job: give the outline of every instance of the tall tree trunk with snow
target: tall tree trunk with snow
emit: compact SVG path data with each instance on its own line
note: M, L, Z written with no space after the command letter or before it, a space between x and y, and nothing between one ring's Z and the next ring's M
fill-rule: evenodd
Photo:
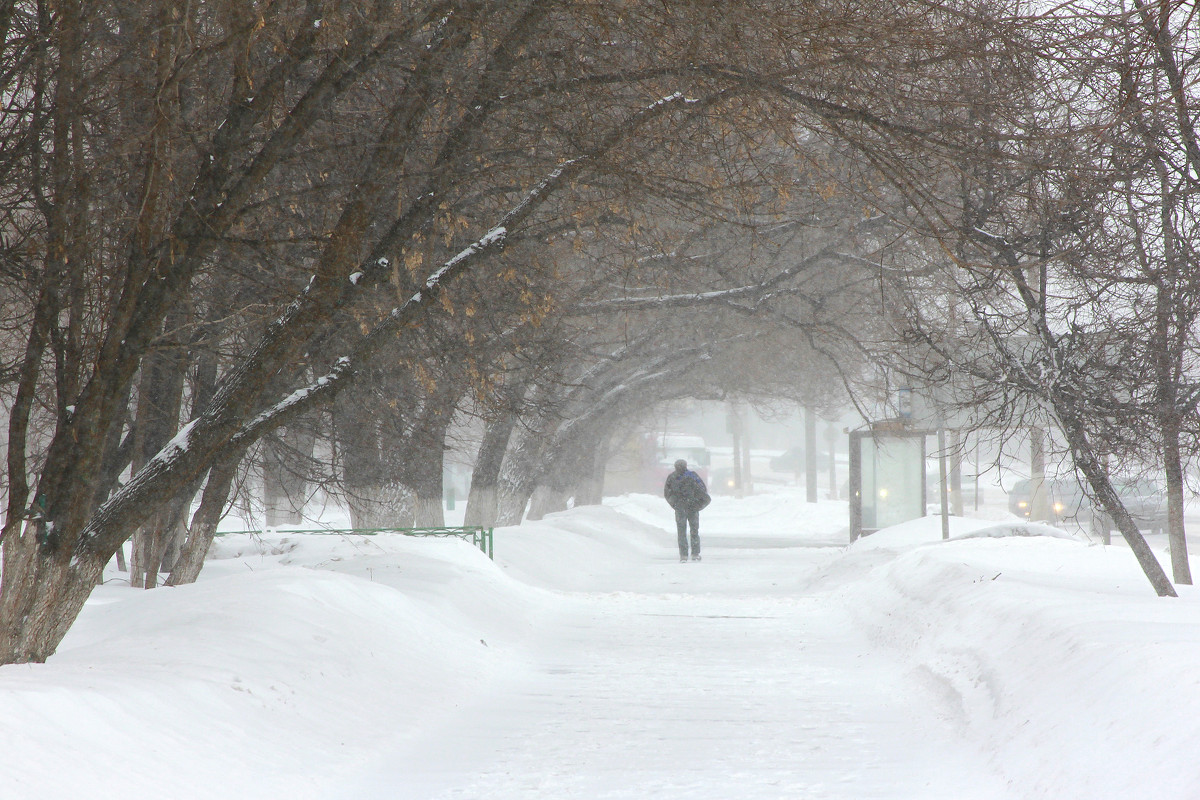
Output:
M571 429L567 440L555 443L547 452L558 455L548 455L529 513L529 519L541 519L545 514L565 510L570 501L575 506L600 504L602 498L603 472L608 453L607 440L601 432L603 423Z
M1159 183L1161 258L1166 269L1156 273L1157 281L1152 334L1150 339L1155 381L1155 415L1162 440L1161 457L1166 480L1167 526L1173 577L1177 584L1191 585L1193 581L1188 557L1184 514L1185 477L1182 437L1186 412L1180 392L1187 370L1184 364L1185 355L1194 345L1192 337L1198 312L1193 272L1199 266L1195 244L1178 234L1179 216L1186 213L1196 214L1194 199L1200 198L1200 190L1194 186L1181 192L1173 191L1162 153L1155 152L1151 160L1155 166ZM1141 255L1145 258L1144 234L1139 230L1135 238ZM1198 149L1200 145L1193 130L1186 138ZM1199 152L1194 166L1200 168Z
M162 568L170 571L166 583L171 586L194 582L199 574L232 490L234 476L241 457L240 451L195 478L174 499L173 510L178 520L175 539L168 549ZM197 350L191 384L191 416L195 418L209 403L215 394L219 369L219 358L214 343L218 340L224 323L209 321L197 332L198 340L207 339L206 345ZM200 503L189 525L188 516L196 495L200 494Z
M405 483L416 497L414 523L418 527L442 527L445 523L443 506L444 458L447 432L452 421L459 400L464 392L464 388L448 378L426 397L422 411L412 425L402 451L402 460L399 466Z
M1161 458L1166 480L1167 527L1173 578L1177 584L1192 585L1192 579L1187 548L1184 514L1185 481L1181 440L1184 421L1180 412L1179 377L1184 371L1181 364L1183 351L1187 346L1171 338L1183 335L1182 326L1173 325L1176 304L1160 288L1157 299L1154 335L1154 359L1156 416L1162 443ZM1175 238L1167 235L1168 242Z
M508 450L500 472L498 487L498 503L497 524L501 526L518 525L524 518L531 498L537 486L545 437L518 430L514 443Z
M467 504L464 515L464 524L493 528L497 523L498 513L498 487L502 465L517 418L517 412L505 409L500 411L495 418L489 421L475 459Z
M1113 521L1133 553L1140 567L1159 597L1177 596L1175 589L1111 483L1106 466L1088 434L1084 419L1080 415L1080 404L1076 398L1068 394L1068 387L1064 393L1052 392L1049 399L1059 421L1077 469L1084 475L1096 500Z
M501 471L514 429L519 419L519 410L529 389L529 385L523 378L516 378L506 383L501 392L495 416L489 419L474 462L467 505L464 515L464 524L493 528L497 523L499 512L499 487Z
M538 385L527 396L527 406L534 410L520 420L510 439L510 445L501 467L498 484L498 503L497 524L502 526L517 525L524 519L532 497L545 473L547 453L562 422L554 415L557 411L556 403L561 402L563 395L561 387Z
M573 499L575 506L600 503L603 481L603 468L607 460L607 441L605 435L608 406L601 406L595 412L595 417L573 420L574 424L556 426L557 437L545 446L540 466L532 477L536 482L528 517L532 520L542 519L546 514L565 510Z
M540 458L535 462L528 462L525 480L534 488L530 494L527 519L534 521L542 520L546 515L567 510L571 497L570 493L574 480L578 453L574 451L564 453L559 449L560 443L552 439L541 443Z
M416 499L410 487L398 482L391 482L366 486L359 486L347 489L347 502L349 507L352 527L361 530L367 530L383 528L402 528L413 527L416 510Z
M604 494L605 472L610 454L610 439L602 436L600 441L591 452L590 463L584 465L585 469L580 474L574 494L576 506L589 505L598 505L602 503Z

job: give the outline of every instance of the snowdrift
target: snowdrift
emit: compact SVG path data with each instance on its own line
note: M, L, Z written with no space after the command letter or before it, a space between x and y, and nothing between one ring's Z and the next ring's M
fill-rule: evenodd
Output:
M1016 797L1051 798L1200 797L1200 767L1191 756L1200 730L1200 678L1192 666L1200 655L1200 592L1181 585L1179 599L1157 599L1126 548L1099 546L1048 526L1026 523L974 526L975 521L961 521L967 529L947 542L915 543L917 525L850 549L836 564L837 573L858 575L832 590L856 611L856 619L880 645L907 653L916 680L925 680L970 737L978 739L998 772L1008 777Z
M954 538L943 543L937 518L908 523L845 547L845 504L805 505L781 495L715 502L704 523L714 530L701 565L676 564L672 526L656 498L635 495L496 532L496 563L460 540L289 535L222 537L198 585L147 592L125 588L115 576L99 589L59 651L47 664L0 667L0 798L118 798L143 790L171 798L320 798L336 796L336 787L444 714L525 665L540 615L580 594L633 596L648 589L787 598L821 596L823 607L852 610L850 618L880 651L900 656L914 685L989 756L1016 798L1200 797L1200 767L1193 759L1200 709L1200 594L1184 586L1178 599L1156 599L1127 550L1088 543L1044 526L952 519ZM757 583L756 565L783 557L795 558L794 578L784 586Z
M100 588L57 654L45 664L0 667L0 753L0 798L118 798L143 790L171 798L224 798L329 797L341 776L391 736L411 736L458 699L484 689L490 676L506 665L505 636L520 637L531 590L506 580L481 552L459 539L414 541L400 536L355 538L280 535L256 541L243 537L221 538L198 585L144 592L111 582Z

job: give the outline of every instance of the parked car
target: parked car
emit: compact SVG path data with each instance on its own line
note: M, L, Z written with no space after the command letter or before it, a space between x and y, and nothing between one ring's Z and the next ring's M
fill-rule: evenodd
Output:
M798 473L805 470L805 452L803 446L794 446L771 458L769 462L770 469L776 472L791 472Z
M1046 479L1044 483L1048 503L1049 521L1055 523L1074 521L1081 525L1089 524L1091 517L1091 509L1086 497L1078 483L1072 480L1054 480ZM1008 507L1010 512L1020 517L1029 518L1032 508L1031 479L1024 479L1017 482L1008 493Z
M1114 529L1115 525L1106 513L1095 506L1092 500L1074 480L1046 480L1050 510L1050 523L1073 522L1098 534ZM1166 529L1166 506L1162 492L1154 481L1145 479L1113 479L1113 486L1140 530L1161 531ZM1017 482L1009 493L1008 502L1010 512L1018 516L1029 518L1031 507L1030 480L1026 479Z
M717 494L730 495L735 493L735 483L732 467L720 467L711 471L711 478L708 484L708 488L711 494Z
M1152 480L1142 479L1123 480L1113 479L1113 486L1122 502L1139 529L1154 532L1164 532L1167 527L1167 513L1165 497L1158 484ZM1108 514L1097 508L1091 509L1091 529L1093 533L1102 534L1117 527Z

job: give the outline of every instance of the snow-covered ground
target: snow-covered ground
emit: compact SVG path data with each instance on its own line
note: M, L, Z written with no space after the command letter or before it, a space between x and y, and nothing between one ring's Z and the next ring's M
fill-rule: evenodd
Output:
M121 798L145 793L166 798L546 799L975 798L1200 798L1200 592L1180 586L1180 599L1157 599L1124 546L1107 547L1052 529L996 519L952 519L953 540L942 542L938 517L907 523L847 547L845 503L806 504L799 489L738 500L719 496L702 516L703 562L679 564L668 510L660 499L636 494L495 532L495 562L460 540L282 534L222 537L198 585L147 592L128 589L113 573L49 663L0 667L0 799Z

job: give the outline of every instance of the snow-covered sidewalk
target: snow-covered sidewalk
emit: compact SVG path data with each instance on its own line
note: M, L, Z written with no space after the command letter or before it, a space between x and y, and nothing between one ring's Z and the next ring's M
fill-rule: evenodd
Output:
M0 667L0 798L123 798L135 784L172 798L345 798L423 800L442 798L700 798L962 798L1194 798L1200 796L1200 768L1192 758L1200 720L1200 595L1187 586L1177 601L1155 598L1126 549L1098 545L1035 526L952 519L955 539L942 543L936 518L917 521L846 547L844 503L809 504L787 491L740 500L719 497L702 517L703 563L678 563L669 513L659 498L634 495L497 532L495 563L462 541L288 535L222 538L197 586L141 593L114 581L100 588L58 654L46 664Z
M527 670L493 686L487 695L452 710L419 741L386 753L377 771L362 783L353 783L345 798L747 798L999 798L996 778L930 692L911 685L906 667L874 651L842 612L820 599L758 594L749 586L744 596L687 594L688 578L703 569L720 569L721 548L711 548L708 563L670 566L689 573L667 594L625 592L558 604L539 620ZM770 577L775 585L796 584L795 560L783 559Z

